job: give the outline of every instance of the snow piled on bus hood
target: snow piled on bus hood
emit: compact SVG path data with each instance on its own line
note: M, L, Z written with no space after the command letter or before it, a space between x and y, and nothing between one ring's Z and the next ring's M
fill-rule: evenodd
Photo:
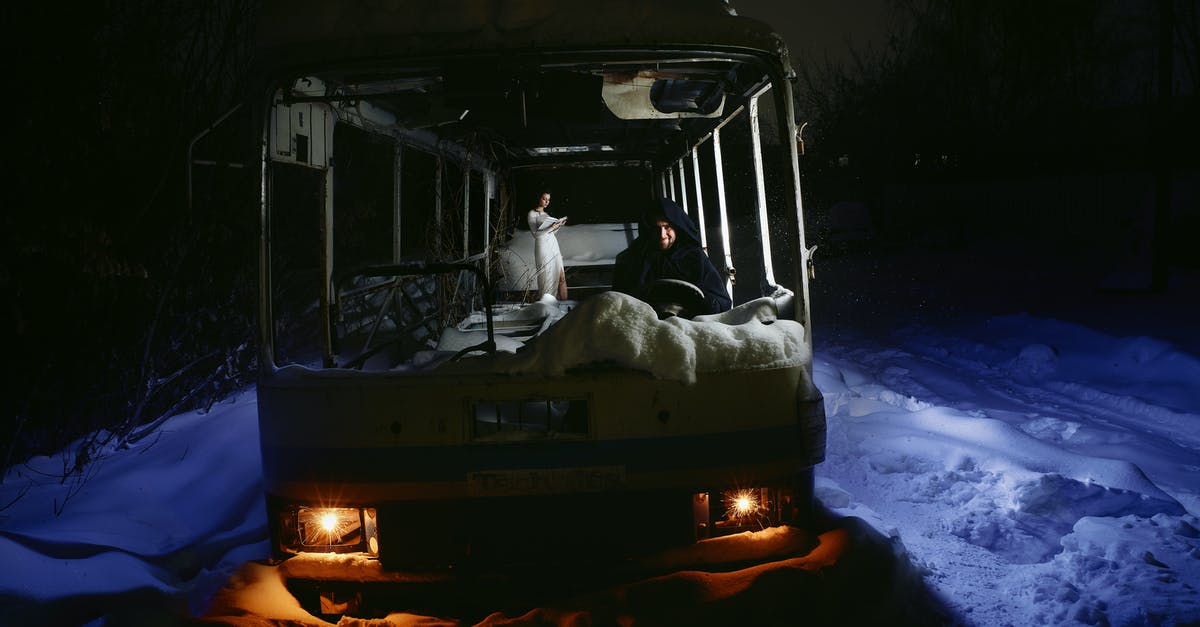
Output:
M605 362L652 373L656 378L694 383L697 373L786 367L809 363L812 354L803 341L803 326L797 322L778 319L773 299L762 298L741 305L727 312L688 320L675 317L660 321L651 305L628 295L615 292L606 292L589 298L514 355L497 357L497 370L511 374L540 374L559 377L572 367Z

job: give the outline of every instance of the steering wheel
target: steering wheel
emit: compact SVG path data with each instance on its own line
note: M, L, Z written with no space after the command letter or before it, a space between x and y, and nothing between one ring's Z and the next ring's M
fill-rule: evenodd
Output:
M659 319L674 317L689 319L698 314L703 313L708 309L706 299L702 290L694 284L686 281L675 279L657 279L646 291L646 300L657 312Z

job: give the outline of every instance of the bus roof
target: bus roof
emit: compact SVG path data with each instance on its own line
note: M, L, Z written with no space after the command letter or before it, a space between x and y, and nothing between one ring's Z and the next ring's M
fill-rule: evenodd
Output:
M418 56L422 57L502 51L549 52L579 50L724 48L777 57L785 74L792 74L783 40L766 23L734 14L725 0L517 0L498 2L491 0L362 0L331 2L327 0L269 0L263 4L258 21L258 61L267 72L372 59Z

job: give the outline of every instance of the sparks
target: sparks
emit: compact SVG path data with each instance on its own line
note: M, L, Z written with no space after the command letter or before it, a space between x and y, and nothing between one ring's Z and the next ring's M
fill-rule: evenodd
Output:
M754 513L759 509L759 505L756 490L741 490L725 494L725 501L727 505L726 518L731 520L745 517Z
M302 543L308 546L321 545L338 545L343 544L348 536L356 531L360 526L358 514L358 510L353 508L328 508L312 510L302 510L300 519Z

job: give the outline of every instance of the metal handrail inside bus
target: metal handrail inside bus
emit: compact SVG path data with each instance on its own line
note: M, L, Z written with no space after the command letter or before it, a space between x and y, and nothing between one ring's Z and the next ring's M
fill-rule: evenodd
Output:
M472 272L477 276L483 286L484 300L484 312L486 320L487 340L478 344L464 348L451 359L456 360L467 353L482 350L493 356L496 350L493 315L494 297L491 283L483 270L476 265L467 263L432 263L416 262L411 263L381 264L355 267L338 273L334 278L334 290L332 306L335 310L340 306L342 284L352 277L388 277L445 274L462 271Z

